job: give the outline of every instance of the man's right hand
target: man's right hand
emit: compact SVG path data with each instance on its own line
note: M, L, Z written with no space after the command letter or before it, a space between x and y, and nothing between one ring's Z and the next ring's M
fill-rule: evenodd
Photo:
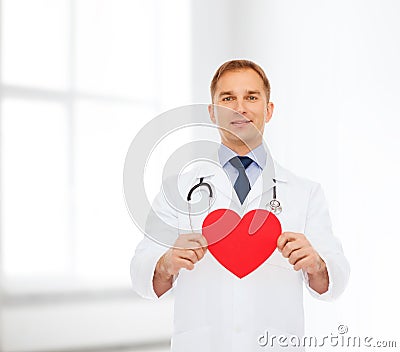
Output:
M173 276L179 273L180 269L184 268L188 270L192 270L197 262L203 258L207 250L207 242L204 236L198 233L192 233L188 234L183 234L179 236L175 243L173 248L171 248L161 257L157 263L153 279L153 285L155 293L160 296L172 287L172 280Z

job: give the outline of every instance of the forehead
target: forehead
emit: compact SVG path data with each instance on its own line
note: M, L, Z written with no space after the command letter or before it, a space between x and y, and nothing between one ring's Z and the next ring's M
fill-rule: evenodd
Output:
M264 85L262 79L257 72L250 68L248 69L243 69L231 71L226 72L222 74L218 81L216 85L216 89L215 94L218 95L222 91L230 91L234 92L239 93L247 91L253 91L255 90L264 91Z

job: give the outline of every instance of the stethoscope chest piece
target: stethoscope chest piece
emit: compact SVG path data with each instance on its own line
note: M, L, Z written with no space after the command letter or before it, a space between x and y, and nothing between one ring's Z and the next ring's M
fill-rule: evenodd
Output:
M268 203L266 205L266 209L276 215L280 214L282 212L282 208L279 201L277 199L273 199Z

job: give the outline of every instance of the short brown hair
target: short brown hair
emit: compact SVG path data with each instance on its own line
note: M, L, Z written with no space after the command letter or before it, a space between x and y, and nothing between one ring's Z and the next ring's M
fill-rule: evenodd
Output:
M213 100L217 84L221 76L226 72L230 71L234 71L246 69L253 69L260 76L263 81L265 91L267 99L267 102L269 102L270 96L270 90L271 90L269 81L264 71L260 66L253 62L249 60L232 60L226 62L220 66L214 75L210 86L211 96L212 100Z

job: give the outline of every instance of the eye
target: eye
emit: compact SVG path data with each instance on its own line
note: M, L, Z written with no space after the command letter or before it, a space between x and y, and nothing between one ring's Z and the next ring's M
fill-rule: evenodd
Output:
M256 96L250 96L249 95L248 100L254 101L258 99Z
M233 97L229 96L224 98L223 97L222 101L227 101L228 102L233 100Z

